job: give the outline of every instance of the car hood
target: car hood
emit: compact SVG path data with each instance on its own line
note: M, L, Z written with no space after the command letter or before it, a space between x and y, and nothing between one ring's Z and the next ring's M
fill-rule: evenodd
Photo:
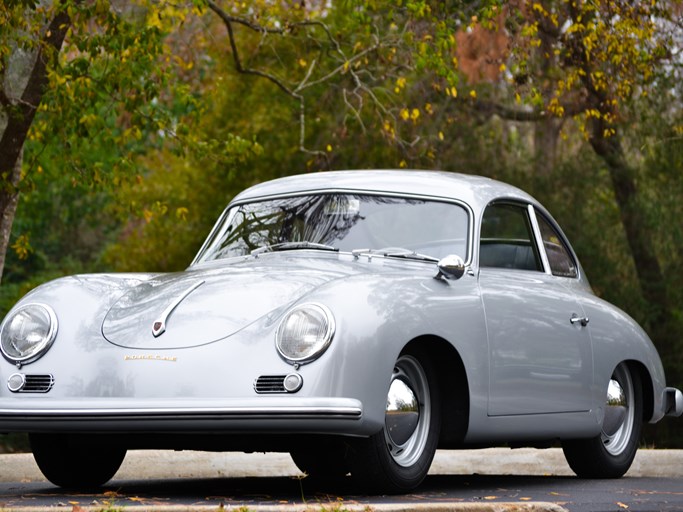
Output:
M105 316L101 332L109 342L124 347L142 349L164 349L190 347L207 344L232 335L270 312L274 317L306 293L334 279L340 278L352 272L350 266L334 260L305 259L299 262L289 258L284 260L266 257L214 268L161 275L136 285L117 300Z

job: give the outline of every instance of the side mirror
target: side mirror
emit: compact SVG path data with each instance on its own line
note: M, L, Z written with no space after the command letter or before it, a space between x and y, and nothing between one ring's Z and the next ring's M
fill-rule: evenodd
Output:
M448 255L437 262L438 274L433 278L437 279L444 278L448 280L458 280L464 275L465 269L465 264L462 258L456 255Z

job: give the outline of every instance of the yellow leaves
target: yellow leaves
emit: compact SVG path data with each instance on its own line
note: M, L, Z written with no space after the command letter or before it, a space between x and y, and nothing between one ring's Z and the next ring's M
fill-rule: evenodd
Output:
M477 94L476 90L472 89L469 94L472 99L476 99L477 98Z
M175 215L176 213L176 218L180 220L185 221L187 220L187 215L189 212L188 208L184 207L177 207L176 210Z
M305 59L301 58L298 61L299 66L302 67L306 67L307 65L307 61Z
M532 6L532 10L544 16L548 17L549 15L547 11L545 9L540 3L536 2L534 2Z
M608 85L606 78L605 73L601 71L595 71L590 73L590 77L594 87L598 91L606 90Z
M424 108L426 112L430 115L433 115L434 112L433 107L431 103L426 103Z
M394 91L397 95L399 93L405 88L406 84L406 78L402 77L400 77L396 80L396 84L395 86Z
M164 27L163 26L161 22L161 18L159 14L155 12L150 12L150 14L147 19L147 25L152 28L156 28L160 30Z
M328 144L327 143L326 150L329 153L333 151L333 149L332 145Z
M564 116L565 110L563 106L559 102L558 97L553 97L546 107L548 111L555 116L560 118Z
M420 117L421 114L418 108L407 109L409 108L403 108L400 112L400 117L405 121L411 120L415 124Z
M584 113L584 114L587 119L594 118L599 119L603 116L602 115L600 111L594 108L590 109L587 109Z
M93 113L87 113L80 117L79 122L79 123L88 127L93 126L98 120L98 116Z
M29 242L29 234L23 234L18 236L16 241L11 246L20 260L25 260L33 250Z
M454 86L450 87L447 87L446 90L446 94L451 97L456 98L458 94L457 88Z
M137 126L133 126L133 127L126 129L123 134L123 138L125 139L132 138L136 140L141 140L142 138L142 133L139 127Z
M444 139L444 135L442 131L439 131L438 133L438 137L440 141L443 141Z
M148 8L146 22L148 27L157 29L162 32L168 32L174 29L185 21L189 13L201 12L202 8L196 6L189 7L166 0L158 2L147 0L141 0L141 4Z
M144 208L142 212L145 222L149 224L155 217L163 216L168 213L168 206L160 201L156 201L152 206L148 208ZM178 210L183 210L183 208L181 207L176 210L176 214L178 214Z
M621 502L616 502L617 506L618 506L623 509L628 509L629 507L629 506Z
M396 134L395 130L393 126L390 122L385 120L383 124L383 131L387 134L393 139L395 139L396 135Z
M399 167L403 169L403 168L407 168L407 162L405 160L401 160L399 164Z

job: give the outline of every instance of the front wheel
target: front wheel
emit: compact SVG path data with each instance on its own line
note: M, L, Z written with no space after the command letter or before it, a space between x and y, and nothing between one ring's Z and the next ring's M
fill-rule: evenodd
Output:
M61 487L86 489L100 486L110 480L119 469L126 454L126 449L116 446L108 445L105 438L93 437L65 434L30 434L29 439L34 458L43 475L52 483Z
M608 384L606 397L605 412L601 434L591 439L564 441L562 445L566 460L577 476L584 478L618 478L624 475L630 467L637 451L643 420L643 409L642 388L639 374L630 370L626 364L622 363L615 370Z
M441 419L439 393L435 368L429 356L420 350L401 355L396 362L391 378L387 396L384 429L369 438L351 440L347 457L354 480L375 492L400 493L410 491L419 485L427 474L438 444Z

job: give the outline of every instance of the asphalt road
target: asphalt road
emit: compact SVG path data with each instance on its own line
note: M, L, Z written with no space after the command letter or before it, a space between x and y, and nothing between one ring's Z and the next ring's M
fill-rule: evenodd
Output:
M29 455L0 455L0 509L4 511L27 511L36 507L73 509L119 507L142 510L196 510L206 507L213 510L222 505L228 509L246 506L254 510L320 510L320 504L330 509L336 503L359 511L368 506L376 510L411 510L424 507L428 510L471 510L484 511L513 510L503 503L524 507L532 507L539 502L547 503L536 508L519 508L515 510L567 510L571 512L612 512L628 510L642 512L683 512L683 452L667 450L641 451L632 470L626 477L616 480L582 480L572 476L558 450L509 450L502 449L459 452L439 452L429 476L416 492L401 496L370 496L359 493L348 479L336 482L303 478L284 454L206 454L194 452L132 452L115 478L103 488L96 491L72 493L53 486L44 480L37 471Z

